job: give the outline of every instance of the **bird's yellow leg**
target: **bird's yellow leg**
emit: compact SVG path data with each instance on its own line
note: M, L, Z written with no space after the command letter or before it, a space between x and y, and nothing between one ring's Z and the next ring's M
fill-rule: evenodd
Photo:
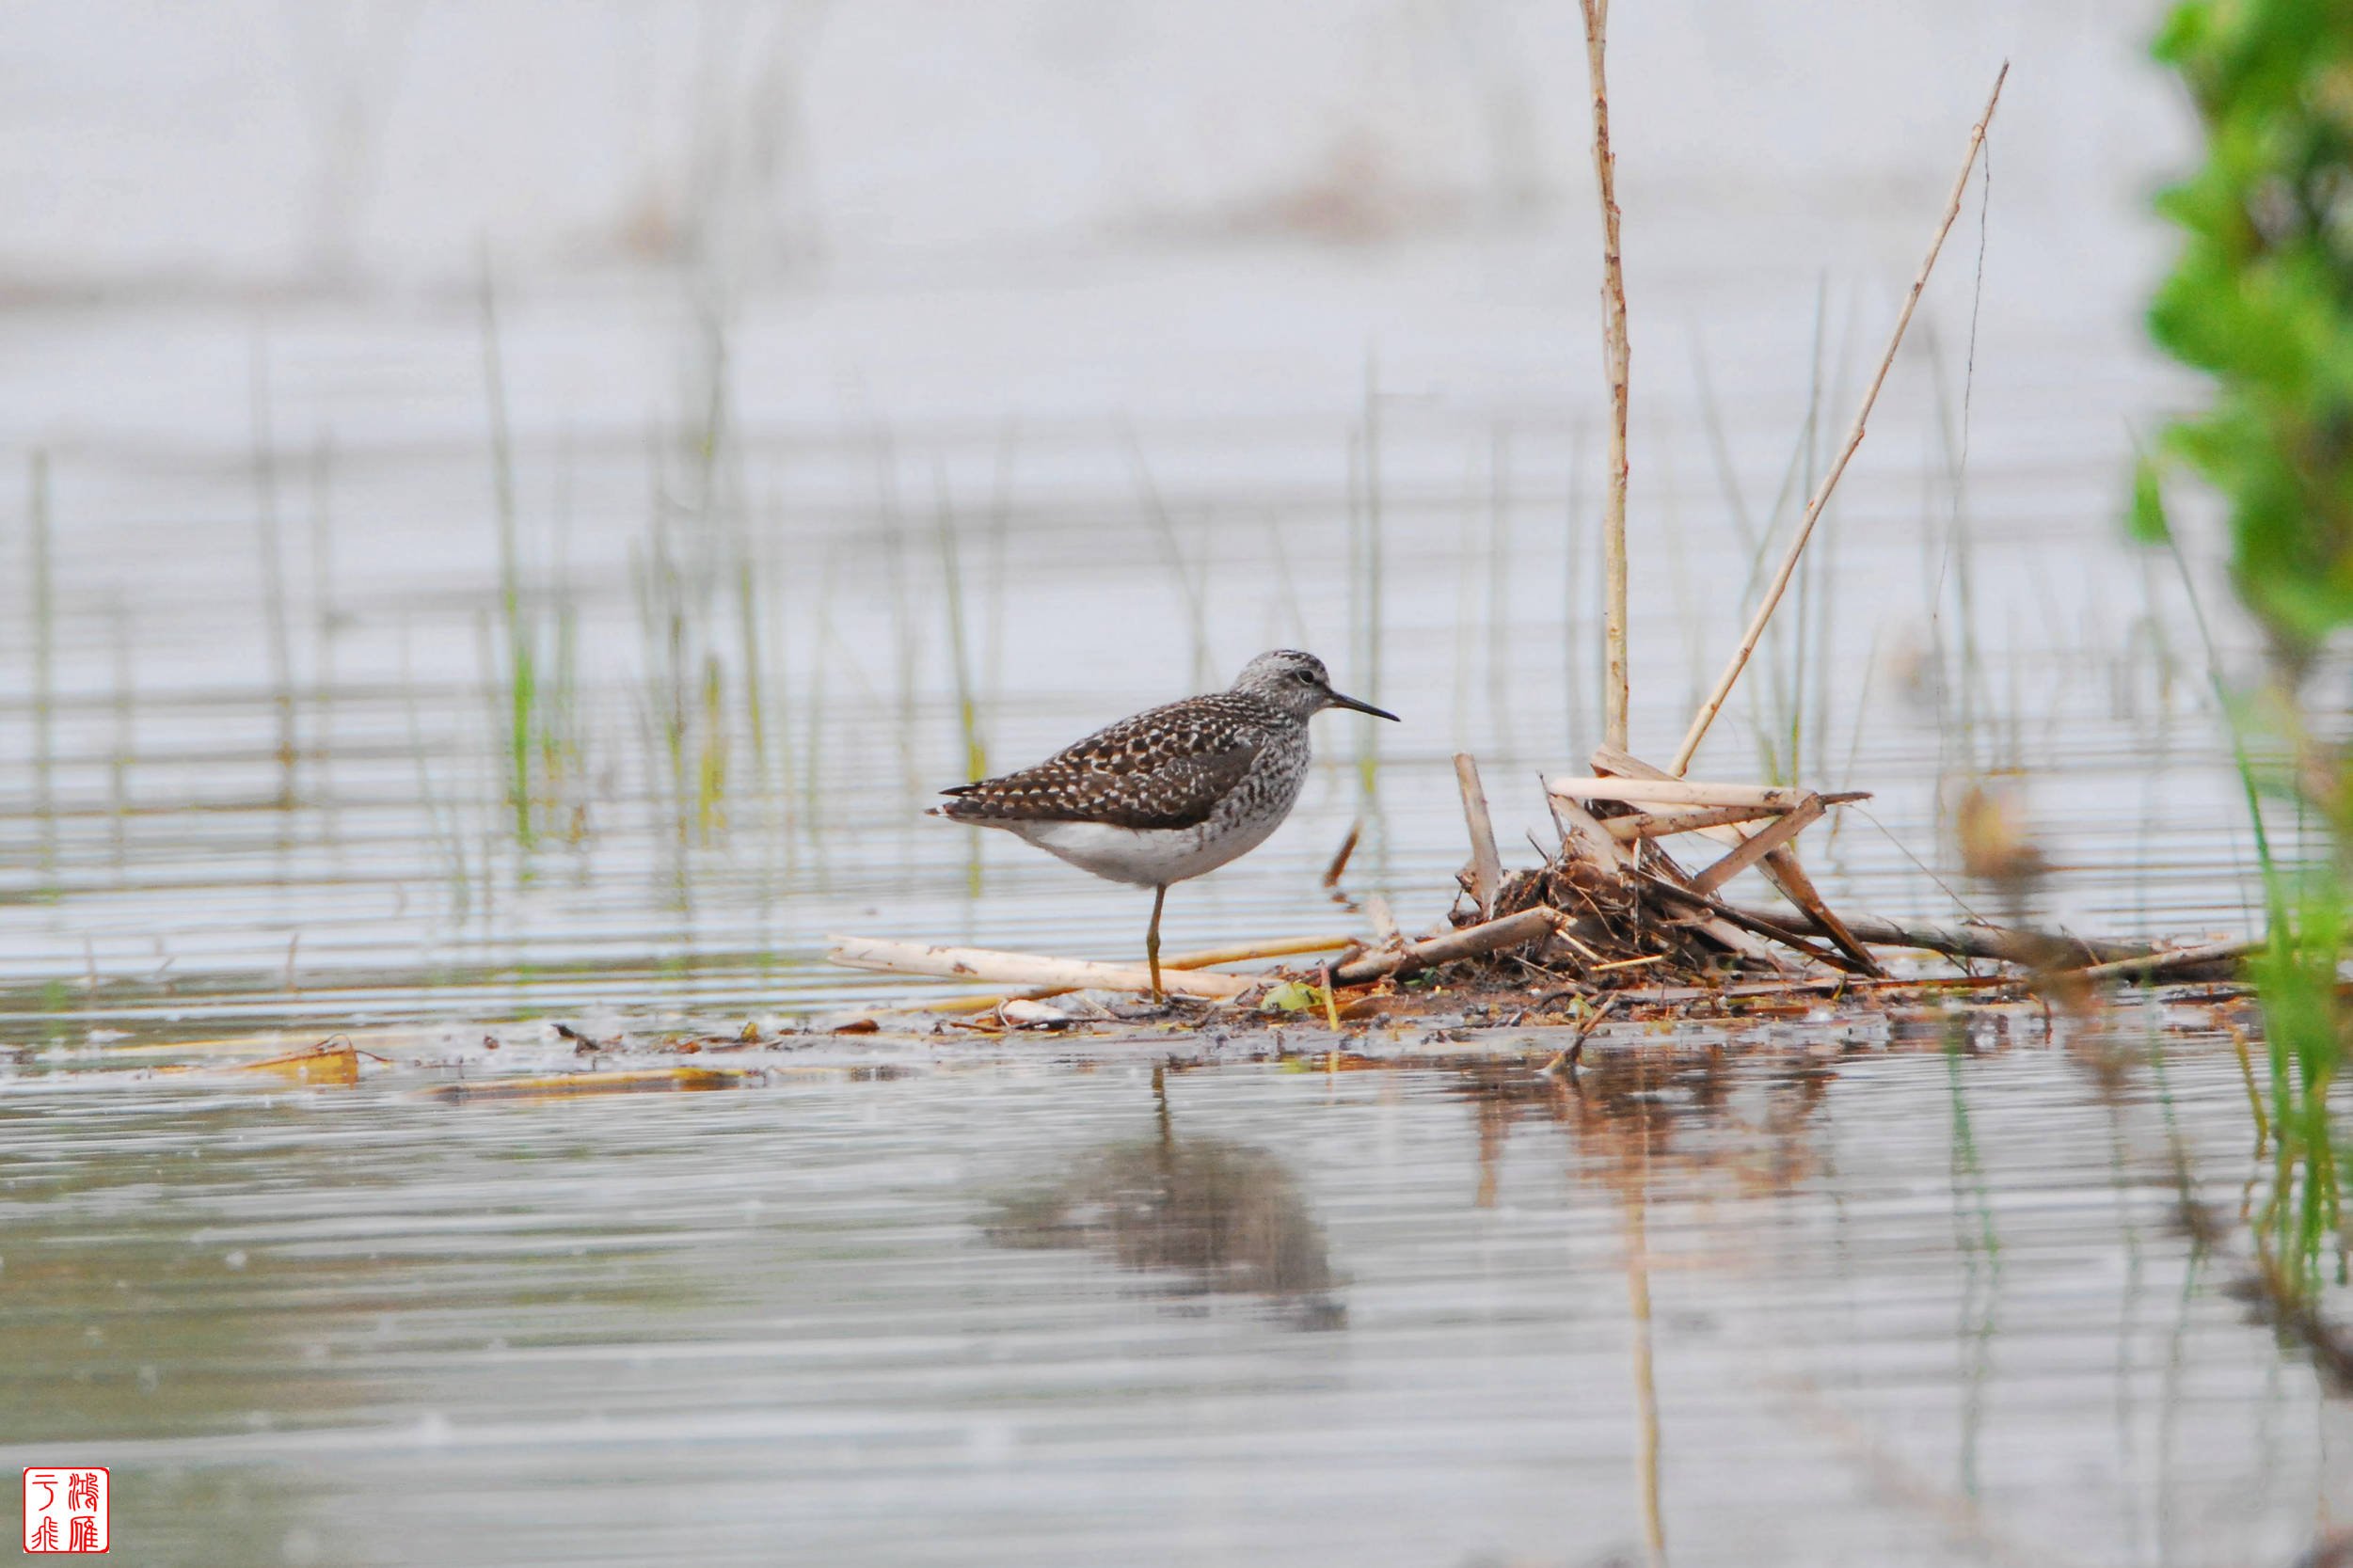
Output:
M1163 1001L1159 958L1160 945L1159 927L1167 888L1162 886L1155 889L1155 900L1146 942L1152 991L1152 1000L1156 1004Z

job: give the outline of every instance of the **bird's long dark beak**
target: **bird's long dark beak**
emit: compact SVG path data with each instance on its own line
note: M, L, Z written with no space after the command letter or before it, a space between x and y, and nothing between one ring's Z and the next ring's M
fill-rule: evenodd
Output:
M1364 713L1393 721L1401 721L1396 715L1359 700L1328 689L1328 705L1345 708Z

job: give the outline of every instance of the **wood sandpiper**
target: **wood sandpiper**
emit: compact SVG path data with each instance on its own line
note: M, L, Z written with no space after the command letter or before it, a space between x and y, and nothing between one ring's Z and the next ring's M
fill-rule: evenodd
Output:
M1232 862L1262 843L1288 817L1312 762L1308 721L1326 707L1346 708L1394 721L1398 716L1333 690L1324 663L1307 653L1279 649L1250 660L1230 689L1163 705L1120 721L1027 769L944 790L952 800L930 814L1007 831L1073 864L1114 881L1153 888L1155 896L1146 946L1154 1001L1160 1000L1159 926L1168 887Z

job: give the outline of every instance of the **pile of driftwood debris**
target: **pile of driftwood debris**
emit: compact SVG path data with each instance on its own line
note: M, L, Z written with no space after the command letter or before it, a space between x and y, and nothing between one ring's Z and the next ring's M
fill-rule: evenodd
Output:
M1737 976L1887 978L1874 947L1933 951L1962 963L1986 959L2043 975L2202 978L2222 973L2250 947L2237 943L2170 950L1979 925L1936 927L1840 916L1826 904L1798 860L1797 838L1833 808L1865 795L1680 780L1615 748L1602 747L1593 756L1593 776L1547 779L1559 847L1540 867L1503 873L1474 760L1455 758L1473 852L1452 919L1457 946L1479 945L1501 973L1566 981L1585 990L1719 982ZM1735 905L1719 896L1732 879L1752 866L1788 900L1788 910L1767 911ZM1715 857L1694 871L1665 849L1668 839L1714 841Z

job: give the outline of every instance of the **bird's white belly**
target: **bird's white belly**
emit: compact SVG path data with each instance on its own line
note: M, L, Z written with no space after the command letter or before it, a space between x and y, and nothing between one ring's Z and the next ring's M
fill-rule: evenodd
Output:
M1058 858L1105 879L1141 886L1162 887L1204 874L1256 847L1281 823L1280 814L1228 825L1213 821L1184 829L1132 829L1083 821L1010 821L986 825L1003 827Z

